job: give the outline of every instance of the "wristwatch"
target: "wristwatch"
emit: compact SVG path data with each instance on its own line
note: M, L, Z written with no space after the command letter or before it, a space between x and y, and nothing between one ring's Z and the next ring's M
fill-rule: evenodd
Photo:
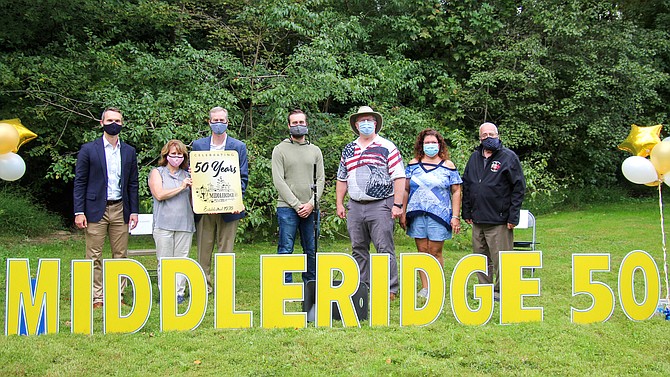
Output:
M394 206L402 209L403 208L403 204L401 203L393 203Z

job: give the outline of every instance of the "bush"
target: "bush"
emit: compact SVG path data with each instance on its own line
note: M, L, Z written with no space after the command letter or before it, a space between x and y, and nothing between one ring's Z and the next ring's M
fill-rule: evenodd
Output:
M13 186L6 186L0 190L0 236L38 236L45 235L62 228L62 224L58 216L48 211L41 205L26 191Z

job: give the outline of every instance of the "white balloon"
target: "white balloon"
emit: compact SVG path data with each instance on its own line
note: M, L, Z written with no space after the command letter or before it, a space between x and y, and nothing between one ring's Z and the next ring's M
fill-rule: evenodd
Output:
M8 181L14 181L22 177L25 173L26 167L24 160L17 154L10 152L0 155L0 179Z
M637 184L644 184L653 182L658 180L658 175L651 161L646 158L639 156L631 156L624 160L622 164L622 171L624 176L630 181Z

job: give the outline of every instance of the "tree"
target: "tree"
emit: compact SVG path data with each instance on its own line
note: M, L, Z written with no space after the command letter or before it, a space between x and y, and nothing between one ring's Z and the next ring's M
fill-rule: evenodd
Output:
M40 137L20 150L30 168L20 184L30 186L37 196L62 213L70 214L70 185L78 146L101 135L96 120L104 106L119 106L128 120L121 137L138 149L141 168L141 192L149 206L146 176L155 163L161 146L171 137L189 142L209 132L206 122L207 110L217 104L230 109L230 134L247 142L250 158L250 182L245 202L250 215L243 225L245 238L274 235L274 193L269 166L272 148L286 135L286 113L298 106L307 112L311 123L310 138L324 150L327 180L333 182L342 147L354 138L347 117L361 105L371 105L385 116L384 134L396 143L407 160L417 133L425 127L437 128L451 144L451 156L461 167L476 142L477 127L486 120L500 124L503 141L521 156L532 193L551 193L562 187L615 185L622 154L615 149L632 123L653 124L665 122L668 112L668 32L663 21L668 14L668 0L611 2L605 1L497 1L381 0L232 1L228 0L136 0L109 2L37 0L0 5L11 21L0 32L0 40L6 48L0 53L0 118L20 117ZM334 216L332 185L326 187L324 234L343 233L343 222Z

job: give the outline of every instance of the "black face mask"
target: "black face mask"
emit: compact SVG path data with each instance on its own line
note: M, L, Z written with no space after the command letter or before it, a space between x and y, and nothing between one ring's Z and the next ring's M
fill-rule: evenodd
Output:
M122 127L123 126L115 122L114 123L108 124L104 124L103 127L104 131L109 135L113 136L119 134L121 130Z
M481 141L481 143L482 147L486 150L492 151L496 151L500 149L502 144L500 139L499 138L495 138L487 137L487 138Z
M306 126L300 125L296 125L298 126L290 126L289 131L291 136L300 137L308 134L308 129Z

